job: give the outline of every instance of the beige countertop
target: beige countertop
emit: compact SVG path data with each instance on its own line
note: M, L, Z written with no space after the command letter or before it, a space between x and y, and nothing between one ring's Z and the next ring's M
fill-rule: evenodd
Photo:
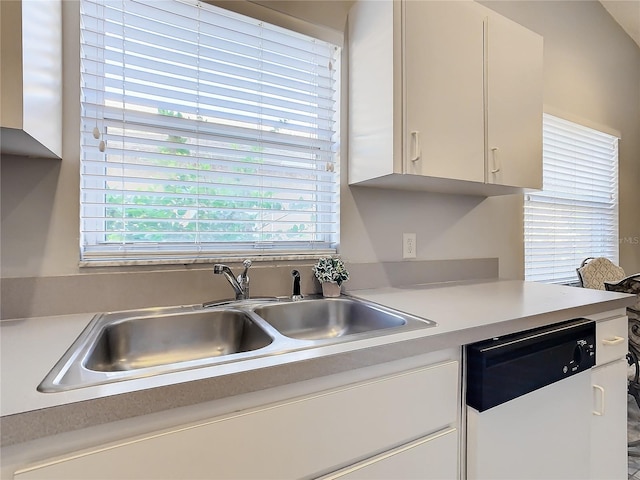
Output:
M623 294L578 288L516 281L487 281L426 285L353 291L351 295L437 322L435 327L331 345L306 351L184 371L55 393L41 393L35 389L92 318L92 313L0 321L2 446L14 444L58 433L180 407L257 391L447 348L578 317L589 317L631 305L635 297Z

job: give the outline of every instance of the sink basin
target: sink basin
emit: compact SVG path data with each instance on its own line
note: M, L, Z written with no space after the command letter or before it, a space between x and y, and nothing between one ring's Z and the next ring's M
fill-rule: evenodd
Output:
M257 315L261 317L282 334L291 338L307 340L316 340L329 339L402 326L406 325L407 321L403 316L374 305L347 298L328 298L297 301L296 302L272 304L259 307L254 310Z
M142 378L199 368L225 365L225 374L241 371L245 361L271 357L273 361L289 362L308 358L310 349L397 332L402 332L434 326L435 323L365 301L348 297L328 299L310 297L295 302L288 299L258 299L224 302L218 304L155 308L109 313L96 315L38 386L40 392L55 392Z
M232 310L216 310L166 315L136 317L107 325L100 332L84 364L87 369L107 372L131 370L250 351L265 347L272 342L272 338L253 322L246 313Z
M145 377L226 363L272 354L281 347L274 346L275 333L272 328L248 310L242 310L228 304L223 307L204 308L200 305L191 306L155 308L109 313L96 315L40 384L37 389L42 392L54 392Z

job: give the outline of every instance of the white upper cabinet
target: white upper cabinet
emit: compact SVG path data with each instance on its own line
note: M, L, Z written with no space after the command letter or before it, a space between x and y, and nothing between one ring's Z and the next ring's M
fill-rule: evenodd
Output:
M44 158L61 158L62 154L62 16L60 0L16 0L12 1L0 1L0 18L1 30L0 82L1 88L0 100L1 153Z
M542 189L542 124L543 102L543 50L542 37L495 13L486 9L488 13L486 50L487 66L487 100L486 104L487 116L487 183L519 187Z
M472 1L360 1L355 3L349 15L349 184L479 195L505 194L542 186L542 37Z
M404 45L405 99L407 132L405 136L408 159L406 173L479 182L484 183L484 176L483 43L483 29L482 12L477 4L462 2L417 2L409 1L404 4Z

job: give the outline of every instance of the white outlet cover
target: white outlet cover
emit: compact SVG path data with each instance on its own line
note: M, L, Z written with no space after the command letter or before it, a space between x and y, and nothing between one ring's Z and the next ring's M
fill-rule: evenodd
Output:
M416 241L416 233L403 233L403 259L407 259L416 258L416 252L417 248Z

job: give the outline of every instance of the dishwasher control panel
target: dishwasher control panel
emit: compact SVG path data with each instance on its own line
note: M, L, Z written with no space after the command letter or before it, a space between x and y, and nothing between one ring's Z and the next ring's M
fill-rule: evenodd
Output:
M595 339L578 339L573 351L573 357L569 363L563 367L563 373L566 374L570 372L575 373L582 370L590 368L595 365Z
M466 401L469 406L481 412L591 368L595 365L595 322L581 318L471 344L465 347L466 363Z

